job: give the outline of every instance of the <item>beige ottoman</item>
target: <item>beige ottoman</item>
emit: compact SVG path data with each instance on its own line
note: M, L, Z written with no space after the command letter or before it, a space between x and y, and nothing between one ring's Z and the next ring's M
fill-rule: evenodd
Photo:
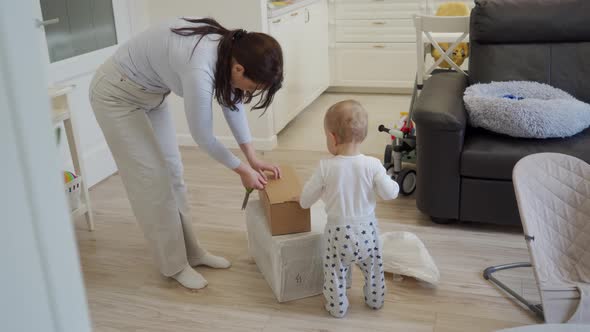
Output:
M284 302L321 294L323 290L323 246L322 237L327 218L324 209L324 204L320 202L311 208L311 232L276 236L271 236L265 213L259 200L253 200L248 203L246 214L249 253L254 259L259 269L264 276L278 301Z

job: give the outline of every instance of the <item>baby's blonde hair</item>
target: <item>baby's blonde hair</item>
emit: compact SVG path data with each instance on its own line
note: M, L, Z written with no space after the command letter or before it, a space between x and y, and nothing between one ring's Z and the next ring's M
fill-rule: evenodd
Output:
M328 131L336 135L338 142L342 144L354 142L355 143L361 143L367 137L368 115L366 111L358 101L354 100L346 100L337 103L330 107L327 112L324 119L324 125Z

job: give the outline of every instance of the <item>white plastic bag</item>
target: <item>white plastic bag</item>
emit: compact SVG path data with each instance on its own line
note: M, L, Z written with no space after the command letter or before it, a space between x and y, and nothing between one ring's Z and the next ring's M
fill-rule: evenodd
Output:
M417 236L412 233L406 232L389 232L381 235L384 271L398 275L409 276L436 285L441 277L438 269L423 243Z

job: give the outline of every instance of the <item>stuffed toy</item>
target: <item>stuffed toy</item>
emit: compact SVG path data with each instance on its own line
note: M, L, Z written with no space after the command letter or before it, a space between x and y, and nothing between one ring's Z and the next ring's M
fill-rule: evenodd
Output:
M469 16L470 14L469 9L465 3L459 2L448 2L440 5L435 15L438 16ZM450 58L460 67L469 54L469 48L468 43L460 43L455 49L450 57ZM432 47L431 54L436 62L441 56L440 52L436 48ZM445 60L438 67L448 69L452 66ZM451 44L449 43L438 43L445 52Z

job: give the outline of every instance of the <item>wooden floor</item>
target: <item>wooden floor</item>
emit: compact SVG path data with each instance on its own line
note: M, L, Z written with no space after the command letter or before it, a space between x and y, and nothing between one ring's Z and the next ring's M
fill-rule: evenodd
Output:
M385 308L379 311L368 310L361 298L361 284L355 281L349 292L351 307L347 317L339 320L330 317L322 308L322 297L318 296L284 304L278 304L266 282L247 252L244 216L240 208L243 192L239 178L195 149L184 148L183 154L187 182L190 190L194 222L200 241L212 252L226 257L234 263L230 270L197 269L210 281L207 288L197 292L188 291L173 281L162 278L153 264L141 232L135 222L119 177L114 176L90 190L96 221L96 231L86 232L83 220L76 220L77 236L92 321L96 331L437 331L492 331L503 328L537 323L529 312L521 308L482 279L481 272L486 266L529 259L520 229L467 224L440 226L434 224L417 211L413 197L379 204L377 210L382 232L403 230L415 233L424 241L441 272L439 287L430 287L409 278L395 283L389 275ZM265 155L266 159L295 166L303 180L307 178L323 154L319 152L274 151ZM507 280L523 294L536 296L531 271L507 276ZM356 270L353 280L361 281L360 272Z

